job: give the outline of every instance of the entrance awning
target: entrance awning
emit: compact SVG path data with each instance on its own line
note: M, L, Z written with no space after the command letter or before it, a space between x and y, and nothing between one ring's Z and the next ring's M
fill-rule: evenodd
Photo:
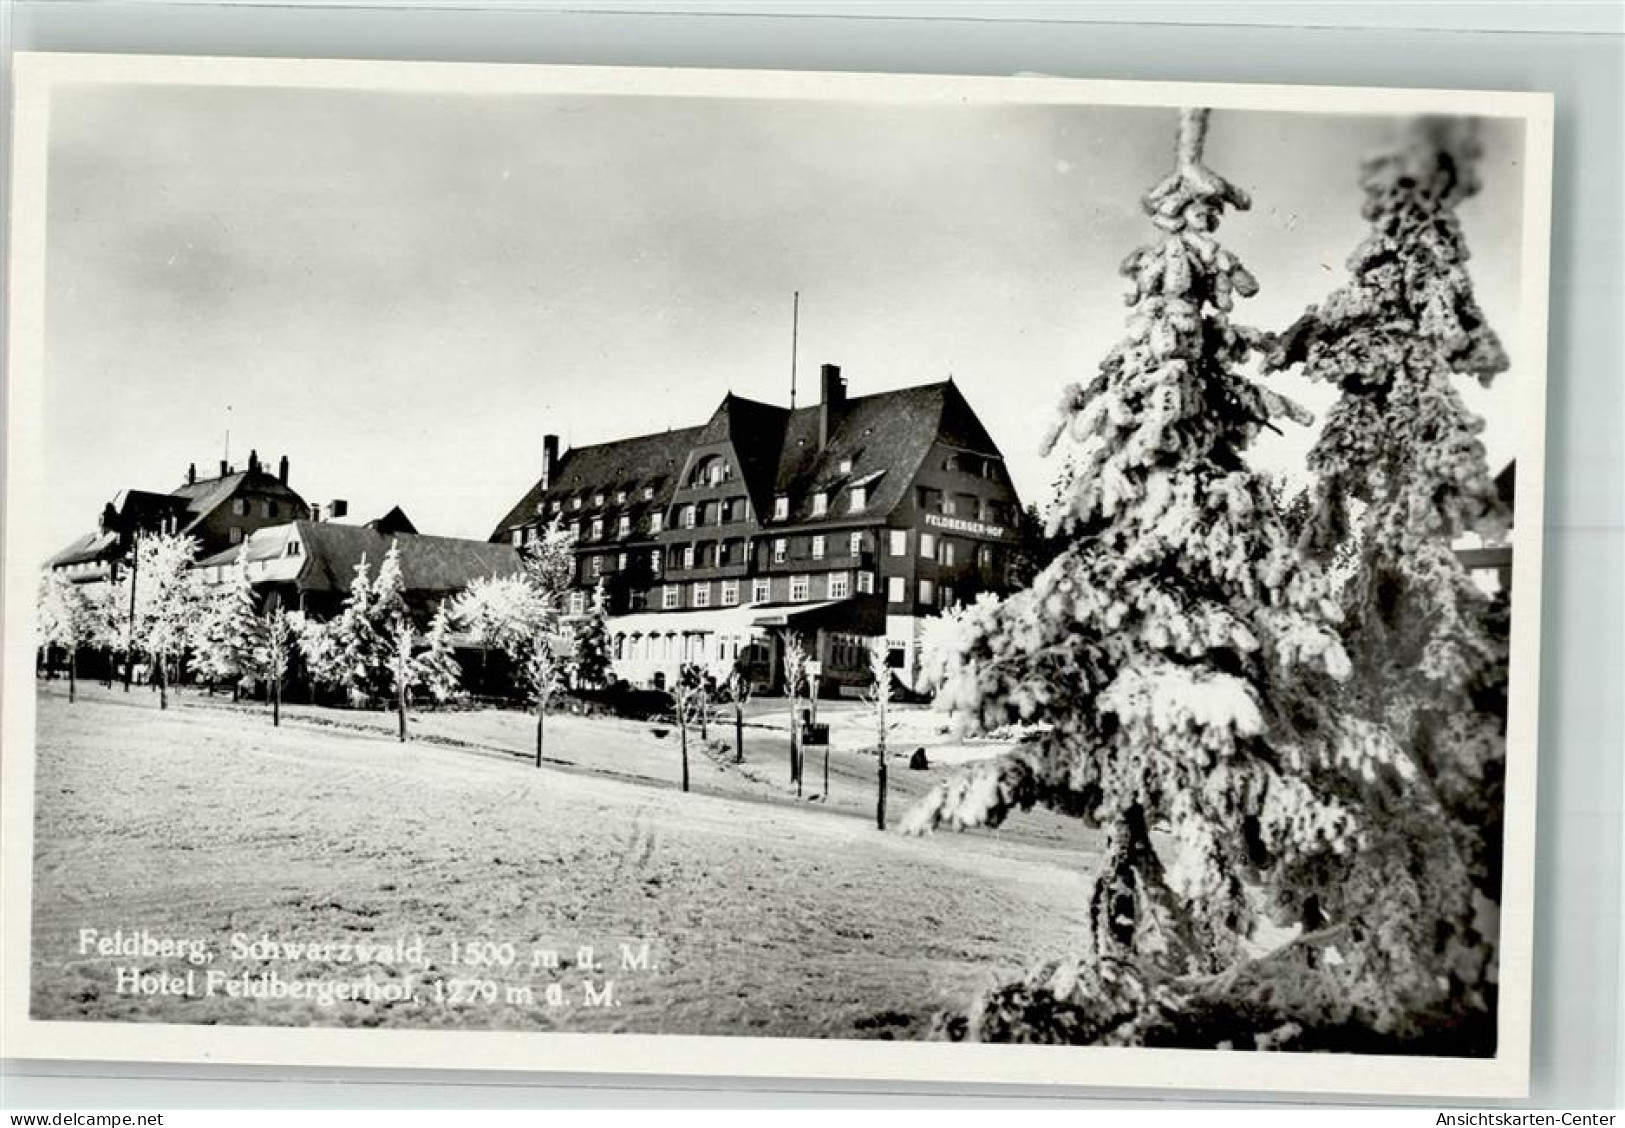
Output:
M883 604L875 596L857 596L841 599L816 602L773 605L756 605L754 623L758 628L779 629L793 627L811 629L820 628L862 635L876 635L884 633L885 618Z
M609 618L607 628L611 634L627 635L745 634L789 627L811 629L822 628L861 634L878 634L884 631L884 606L877 597L859 596L836 600L780 604L748 604L729 608L692 611L644 611Z

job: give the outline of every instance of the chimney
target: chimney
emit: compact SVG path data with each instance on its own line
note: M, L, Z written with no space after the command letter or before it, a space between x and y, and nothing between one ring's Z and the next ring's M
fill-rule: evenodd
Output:
M831 435L838 425L840 413L845 407L847 385L839 366L826 363L821 366L821 397L819 421L819 444L820 450L827 446Z
M310 520L318 523L322 521L322 506L319 502L310 507Z
M256 450L251 449L247 464L247 469L250 474L257 473L260 468Z
M229 468L226 460L222 459L219 463L219 476L223 478L229 473Z
M542 490L549 490L552 486L554 477L556 473L559 454L559 436L555 434L545 434L543 442L543 450L544 458L540 484Z
M289 458L284 454L279 457L278 468L278 479L281 484L287 485L289 477Z
M331 519L341 518L347 515L348 511L348 504L346 500L342 499L333 499L328 505L328 511Z
M186 481L188 485L193 485L196 481L196 465L194 461L187 467Z

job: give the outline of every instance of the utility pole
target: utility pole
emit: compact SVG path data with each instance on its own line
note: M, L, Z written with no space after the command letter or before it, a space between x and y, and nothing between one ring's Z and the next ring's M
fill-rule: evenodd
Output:
M792 345L790 380L790 400L789 405L791 410L795 410L796 394L797 359L799 316L799 290L793 292Z
M127 622L127 640L123 687L125 693L129 692L132 683L135 643L136 594L138 578L140 531L138 527L133 534L132 541L130 571L130 593Z

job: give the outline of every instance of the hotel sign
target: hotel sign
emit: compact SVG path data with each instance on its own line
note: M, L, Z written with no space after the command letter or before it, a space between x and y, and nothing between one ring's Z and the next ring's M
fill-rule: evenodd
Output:
M926 525L941 529L965 534L986 539L1002 540L1008 536L1008 530L1002 526L937 514L925 514L923 519Z

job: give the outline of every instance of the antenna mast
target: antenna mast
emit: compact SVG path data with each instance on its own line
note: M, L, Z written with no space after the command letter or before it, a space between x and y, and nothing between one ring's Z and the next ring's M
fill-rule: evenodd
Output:
M793 293L792 346L790 381L790 409L794 411L796 398L797 354L799 317L799 289Z

